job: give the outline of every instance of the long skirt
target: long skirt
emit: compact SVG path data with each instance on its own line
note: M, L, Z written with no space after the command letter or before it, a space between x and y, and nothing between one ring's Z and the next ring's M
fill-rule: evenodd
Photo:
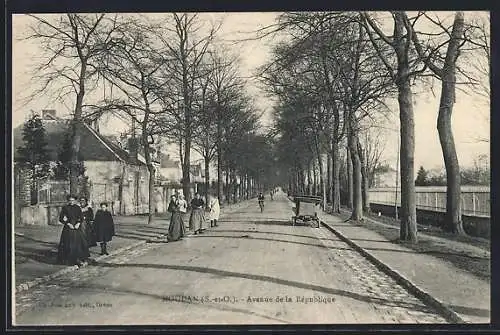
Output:
M177 212L174 212L171 217L171 219L168 231L168 240L171 241L176 241L183 237L185 234L185 228L181 213Z
M190 216L189 225L190 230L192 230L197 231L203 228L203 224L205 220L204 215L204 210L202 209L193 209Z
M59 245L58 250L58 262L62 264L73 265L77 263L77 261L87 259L90 255L89 250L86 238L83 231L80 229L71 229L65 225L62 231Z
M94 224L95 238L97 242L107 242L111 241L113 236L115 236L115 230L114 223L111 221L106 220L104 221L95 221Z
M81 229L83 230L84 234L86 237L87 243L89 247L97 246L95 233L94 230L93 223L89 222L83 222L82 225Z

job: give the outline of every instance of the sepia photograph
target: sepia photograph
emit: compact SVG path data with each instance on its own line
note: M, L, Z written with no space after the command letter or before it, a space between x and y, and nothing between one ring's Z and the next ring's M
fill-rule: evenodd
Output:
M13 326L80 326L375 325L414 325L487 324L491 323L490 176L490 13L486 11L370 11L194 12L75 12L11 14L11 174L11 314Z

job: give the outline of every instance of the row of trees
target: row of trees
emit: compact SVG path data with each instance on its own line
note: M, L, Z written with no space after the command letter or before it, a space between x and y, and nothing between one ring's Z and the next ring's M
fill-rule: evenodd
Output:
M226 199L235 194L237 184L249 196L252 191L263 187L261 176L271 168L272 140L259 133L259 116L252 100L245 92L245 82L238 73L238 59L217 42L218 22L208 25L195 14L180 14L172 13L147 18L140 15L84 14L65 14L54 20L32 15L33 23L28 39L35 40L44 54L35 70L35 82L42 84L30 98L40 94L54 93L56 99L73 101L75 105L72 117L73 131L71 150L70 192L77 192L77 184L81 126L86 121L96 119L107 113L119 114L128 118L138 136L149 172L149 222L152 221L154 210L152 199L156 172L151 151L162 138L178 146L182 169L182 184L184 192L189 198L191 183L190 178L192 150L199 152L204 159L207 190L210 181L209 166L215 160L217 164L217 192L219 199L223 203L223 178L227 186ZM95 90L103 88L110 93L96 100Z
M318 166L322 193L326 199L329 187L334 212L340 212L340 192L345 191L348 204L352 211L351 220L363 220L363 211L369 210L367 191L373 171L380 163L366 152L375 139L366 132L379 127L389 113L386 103L397 97L400 123L401 201L400 239L417 243L414 170L415 131L413 104L416 83L428 88L435 80L441 83L441 96L437 124L447 175L447 229L463 235L460 206L460 171L451 126L451 119L455 97L456 85L464 82L476 86L480 84L468 72L467 64L460 66L459 59L470 61L465 55L483 58L488 48L484 27L470 20L466 22L462 12L456 12L450 26L439 17L426 12L410 13L395 10L387 15L363 12L287 13L280 16L276 24L260 32L267 34L281 34L283 41L273 49L273 59L261 69L261 76L269 92L279 100L276 110L276 125L280 133L281 161L288 167L291 188L303 191L305 175L310 167ZM342 190L340 179L340 169L345 169L347 186ZM327 179L323 166L323 159L327 159ZM341 162L345 157L347 167Z

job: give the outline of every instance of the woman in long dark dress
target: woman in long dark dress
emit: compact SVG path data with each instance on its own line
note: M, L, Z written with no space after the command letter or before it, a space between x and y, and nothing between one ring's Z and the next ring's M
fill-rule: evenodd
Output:
M180 211L179 201L174 194L172 195L171 200L168 207L168 210L171 214L171 218L167 237L169 241L177 241L183 238L185 234L185 228L182 217L182 213Z
M191 212L189 224L191 230L193 230L195 235L198 233L201 234L202 232L202 226L205 219L204 214L204 210L203 208L205 203L198 193L196 193L194 199L192 199L191 204Z
M58 251L58 262L64 264L81 266L90 256L88 245L81 225L84 219L80 206L76 202L76 196L68 196L69 203L62 208L59 218L59 220L64 226L61 235Z
M83 196L80 200L80 204L84 218L82 224L82 228L87 240L88 246L91 247L98 246L95 240L95 236L94 232L93 225L94 216L92 208L88 204L88 200Z
M107 203L104 202L100 204L101 208L96 212L94 220L94 229L95 233L96 241L100 243L101 249L101 255L108 255L107 248L107 243L113 239L111 238L115 235L115 231L114 222L112 216L107 207Z

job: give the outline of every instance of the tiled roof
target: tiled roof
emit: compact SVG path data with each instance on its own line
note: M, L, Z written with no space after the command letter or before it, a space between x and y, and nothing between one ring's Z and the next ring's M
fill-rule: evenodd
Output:
M133 160L128 151L120 147L120 146L104 136L99 134L86 124L82 129L81 138L80 152L84 160L109 161L114 161L119 160L127 162L130 164L142 164L141 159L137 160ZM68 120L59 119L56 121L43 121L47 136L47 146L51 159L55 161L59 152L59 148L64 139L64 133L68 126ZM23 124L13 130L14 147L16 148L22 145L22 132ZM17 149L14 154L14 160L18 159Z

